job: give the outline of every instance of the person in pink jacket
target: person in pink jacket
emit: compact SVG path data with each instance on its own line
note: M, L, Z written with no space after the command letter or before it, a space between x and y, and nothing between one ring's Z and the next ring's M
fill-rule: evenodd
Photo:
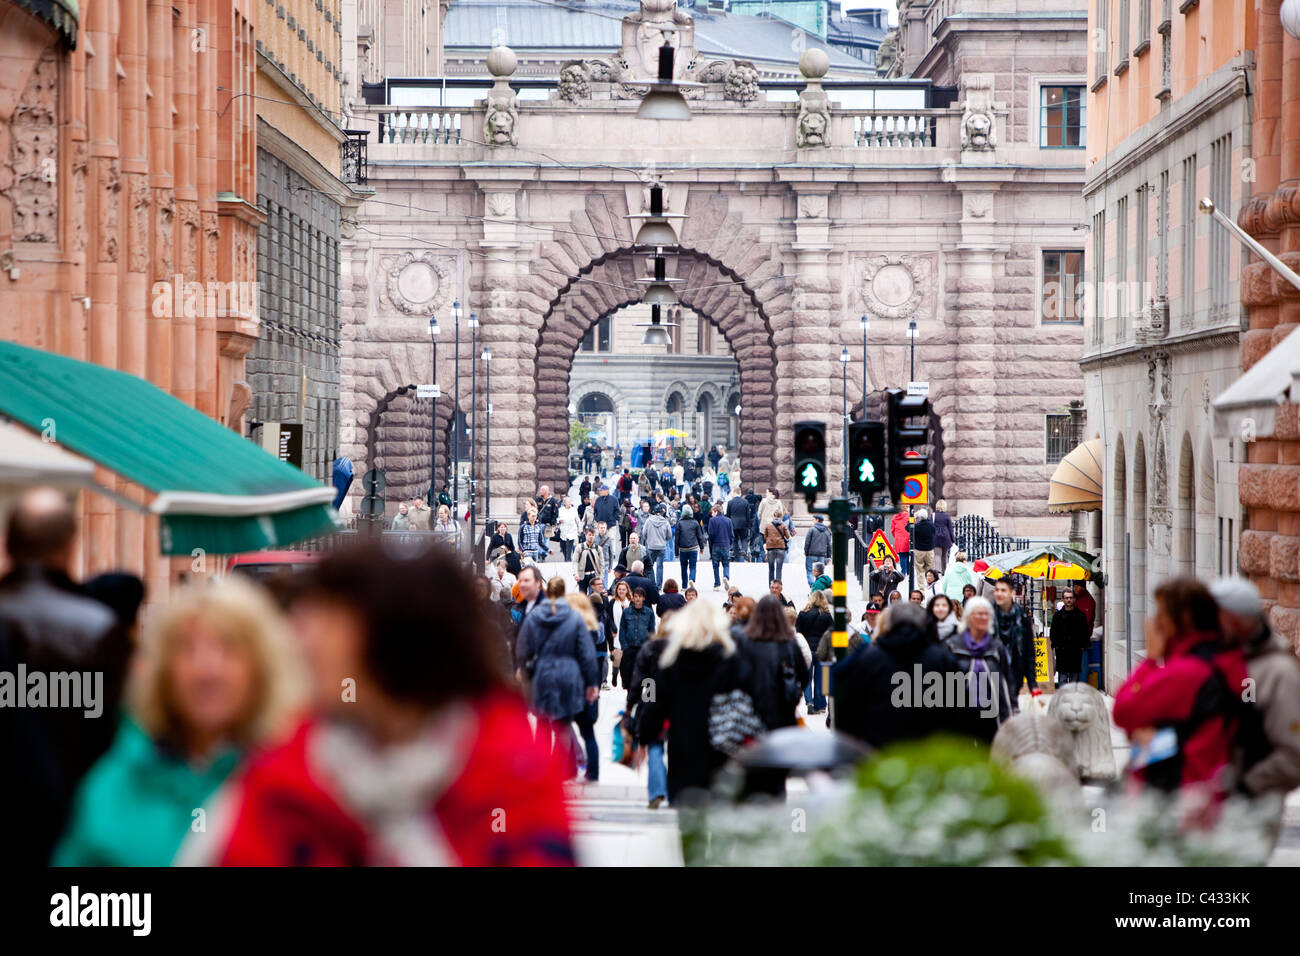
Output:
M899 558L899 569L904 575L908 574L910 567L910 541L909 528L910 514L905 508L893 516L890 523L890 533L892 540L892 544Z

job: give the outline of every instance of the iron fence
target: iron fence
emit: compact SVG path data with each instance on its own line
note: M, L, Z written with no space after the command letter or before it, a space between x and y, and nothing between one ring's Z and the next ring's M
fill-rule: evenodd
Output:
M994 524L981 515L963 515L954 522L955 543L957 550L965 552L971 561L978 560L995 554L1028 548L1030 544L1029 539L1005 536L998 533Z

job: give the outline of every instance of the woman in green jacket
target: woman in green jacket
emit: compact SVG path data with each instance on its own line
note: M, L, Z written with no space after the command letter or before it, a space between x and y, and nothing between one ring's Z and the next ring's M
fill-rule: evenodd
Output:
M147 635L131 684L131 715L124 720L111 747L84 778L75 799L68 828L53 858L55 866L169 866L187 833L206 827L205 803L251 751L281 727L296 705L293 665L280 614L265 593L252 584L233 577L215 586L196 585L181 591L159 615Z

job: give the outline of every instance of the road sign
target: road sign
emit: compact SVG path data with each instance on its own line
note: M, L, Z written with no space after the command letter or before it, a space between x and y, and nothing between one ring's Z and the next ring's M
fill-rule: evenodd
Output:
M416 386L416 397L419 399L428 399L441 397L440 386L436 384L429 385L425 384L421 384Z
M925 396L929 394L930 388L930 384L927 380L926 382L909 382L906 390L909 395L916 395Z
M928 500L928 476L924 474L905 476L903 484L903 494L899 501L900 504L926 504Z
M372 495L363 496L361 503L361 511L363 515L374 517L384 515L384 503L383 499Z
M868 558L875 563L878 568L886 557L892 558L897 566L898 558L897 554L886 538L882 530L876 530L867 549Z
M362 484L367 494L373 495L381 493L385 490L386 484L386 477L383 470L379 469L370 469L364 474Z

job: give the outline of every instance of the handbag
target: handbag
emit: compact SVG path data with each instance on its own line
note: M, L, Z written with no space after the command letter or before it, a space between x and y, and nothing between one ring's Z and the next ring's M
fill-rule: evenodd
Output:
M714 694L710 702L708 725L709 742L714 749L729 756L734 755L747 740L761 736L766 730L755 709L752 697L745 690L737 688L725 693Z
M781 660L781 677L785 703L788 708L793 708L797 706L799 701L803 699L803 685L799 682L796 669L793 662L789 659ZM800 653L792 640L790 645L794 653Z

